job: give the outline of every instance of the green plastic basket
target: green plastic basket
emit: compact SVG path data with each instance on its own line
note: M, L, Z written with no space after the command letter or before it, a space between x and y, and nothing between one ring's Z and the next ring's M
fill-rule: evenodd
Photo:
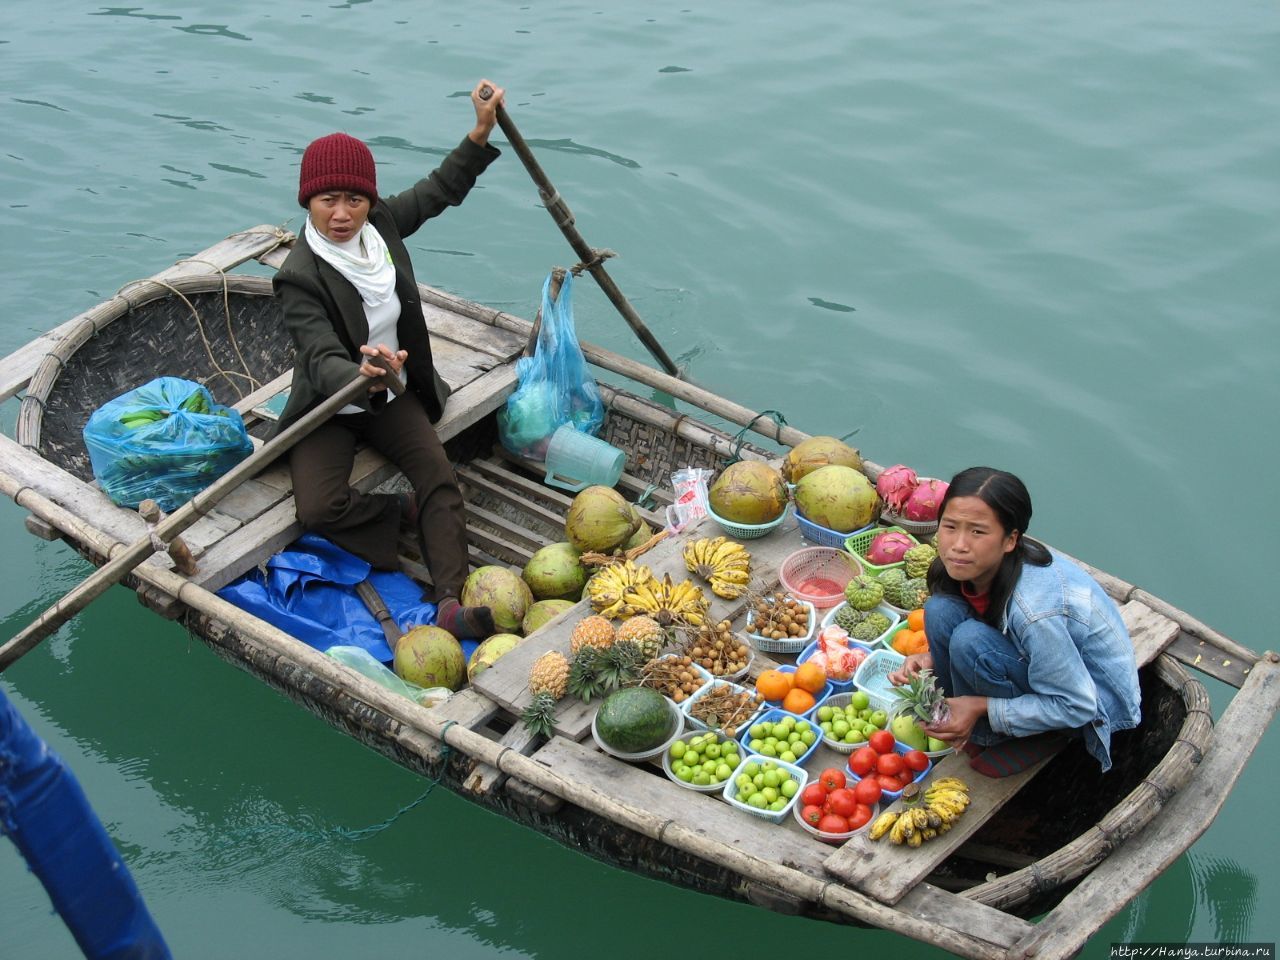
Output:
M866 558L866 554L875 538L883 533L900 532L909 537L917 545L921 544L919 539L900 526L878 526L856 532L845 540L845 549L858 559L867 575L874 576L886 570L903 567L906 561L882 565L873 564Z

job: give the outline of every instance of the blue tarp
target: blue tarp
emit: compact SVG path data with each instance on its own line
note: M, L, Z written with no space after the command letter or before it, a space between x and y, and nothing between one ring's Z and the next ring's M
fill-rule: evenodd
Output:
M397 624L405 631L435 622L436 606L421 599L422 587L404 573L373 571L369 564L317 535L306 534L288 548L268 560L266 575L258 568L219 591L219 596L300 639L322 652L335 645L356 646L364 649L381 662L391 662L392 654L379 624L356 594L355 585L368 578L383 599ZM469 639L460 641L468 659L477 644Z
M89 960L170 960L170 953L127 868L70 770L37 736L0 689L0 831L11 838L48 893L52 904Z

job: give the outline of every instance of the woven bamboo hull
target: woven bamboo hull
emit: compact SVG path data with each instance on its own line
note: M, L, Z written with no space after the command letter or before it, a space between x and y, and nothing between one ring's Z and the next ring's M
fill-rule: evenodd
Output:
M1258 656L1127 582L1094 570L1094 575L1128 612L1143 668L1144 723L1115 738L1113 770L1104 776L1079 746L1067 748L993 810L977 833L938 862L901 900L886 905L843 885L811 848L762 860L631 808L624 799L572 788L527 759L545 752L521 732L511 710L476 694L466 723L398 701L358 676L219 600L212 591L292 539L292 506L280 476L263 475L247 501L187 532L226 578L185 580L161 565L141 566L127 582L147 604L180 621L213 650L342 731L422 776L435 778L460 795L608 863L707 893L817 918L886 927L966 956L1068 955L1203 832L1276 709L1279 672L1273 655ZM267 280L210 272L210 262L229 268L249 256L277 266L287 235L257 227L163 274L165 283L140 285L0 364L0 399L26 389L15 443L3 439L9 465L0 469L4 492L33 513L31 529L62 538L97 564L118 544L137 539L137 519L109 505L95 490L79 432L93 408L162 372L204 382L220 402L239 406L256 437L271 427L260 403L288 373L290 351ZM494 412L515 384L511 369L529 327L525 322L423 287L438 365L455 390L441 428L468 499L473 562L521 565L540 544L561 539L565 494L548 489L494 452ZM682 466L722 467L730 456L770 457L713 426L604 382L608 413L603 436L628 453L622 489L632 500ZM805 435L587 344L591 362L787 445ZM1215 745L1207 695L1186 664L1245 690L1220 721L1230 730L1230 750ZM367 488L388 480L392 472L357 462ZM402 559L410 573L420 569L411 544L403 543ZM1020 920L1050 910L1038 928ZM1198 791L1196 805L1183 800L1189 783ZM1142 828L1159 816L1162 835Z

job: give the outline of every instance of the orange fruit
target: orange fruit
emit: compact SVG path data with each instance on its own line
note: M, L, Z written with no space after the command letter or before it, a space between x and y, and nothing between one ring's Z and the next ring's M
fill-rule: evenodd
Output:
M914 631L912 653L923 653L928 652L929 647L925 631Z
M908 628L897 631L894 635L891 646L897 652L905 656L910 654L910 636L913 632Z
M924 631L924 608L917 608L909 612L907 619L908 626L914 631Z
M794 675L794 683L796 688L814 694L821 692L825 687L827 680L826 672L823 667L811 662L806 662L798 665Z
M757 693L766 700L773 701L782 700L792 690L793 675L774 669L762 671L756 682Z
M816 701L814 695L804 689L794 688L783 697L782 708L790 713L802 714L813 708Z

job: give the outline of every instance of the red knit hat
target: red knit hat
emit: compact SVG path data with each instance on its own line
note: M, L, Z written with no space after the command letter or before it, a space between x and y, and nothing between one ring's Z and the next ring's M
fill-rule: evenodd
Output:
M360 140L339 131L315 140L306 148L301 163L298 199L300 205L306 207L311 197L327 190L347 190L368 196L371 205L377 202L376 172L373 157L367 145Z

